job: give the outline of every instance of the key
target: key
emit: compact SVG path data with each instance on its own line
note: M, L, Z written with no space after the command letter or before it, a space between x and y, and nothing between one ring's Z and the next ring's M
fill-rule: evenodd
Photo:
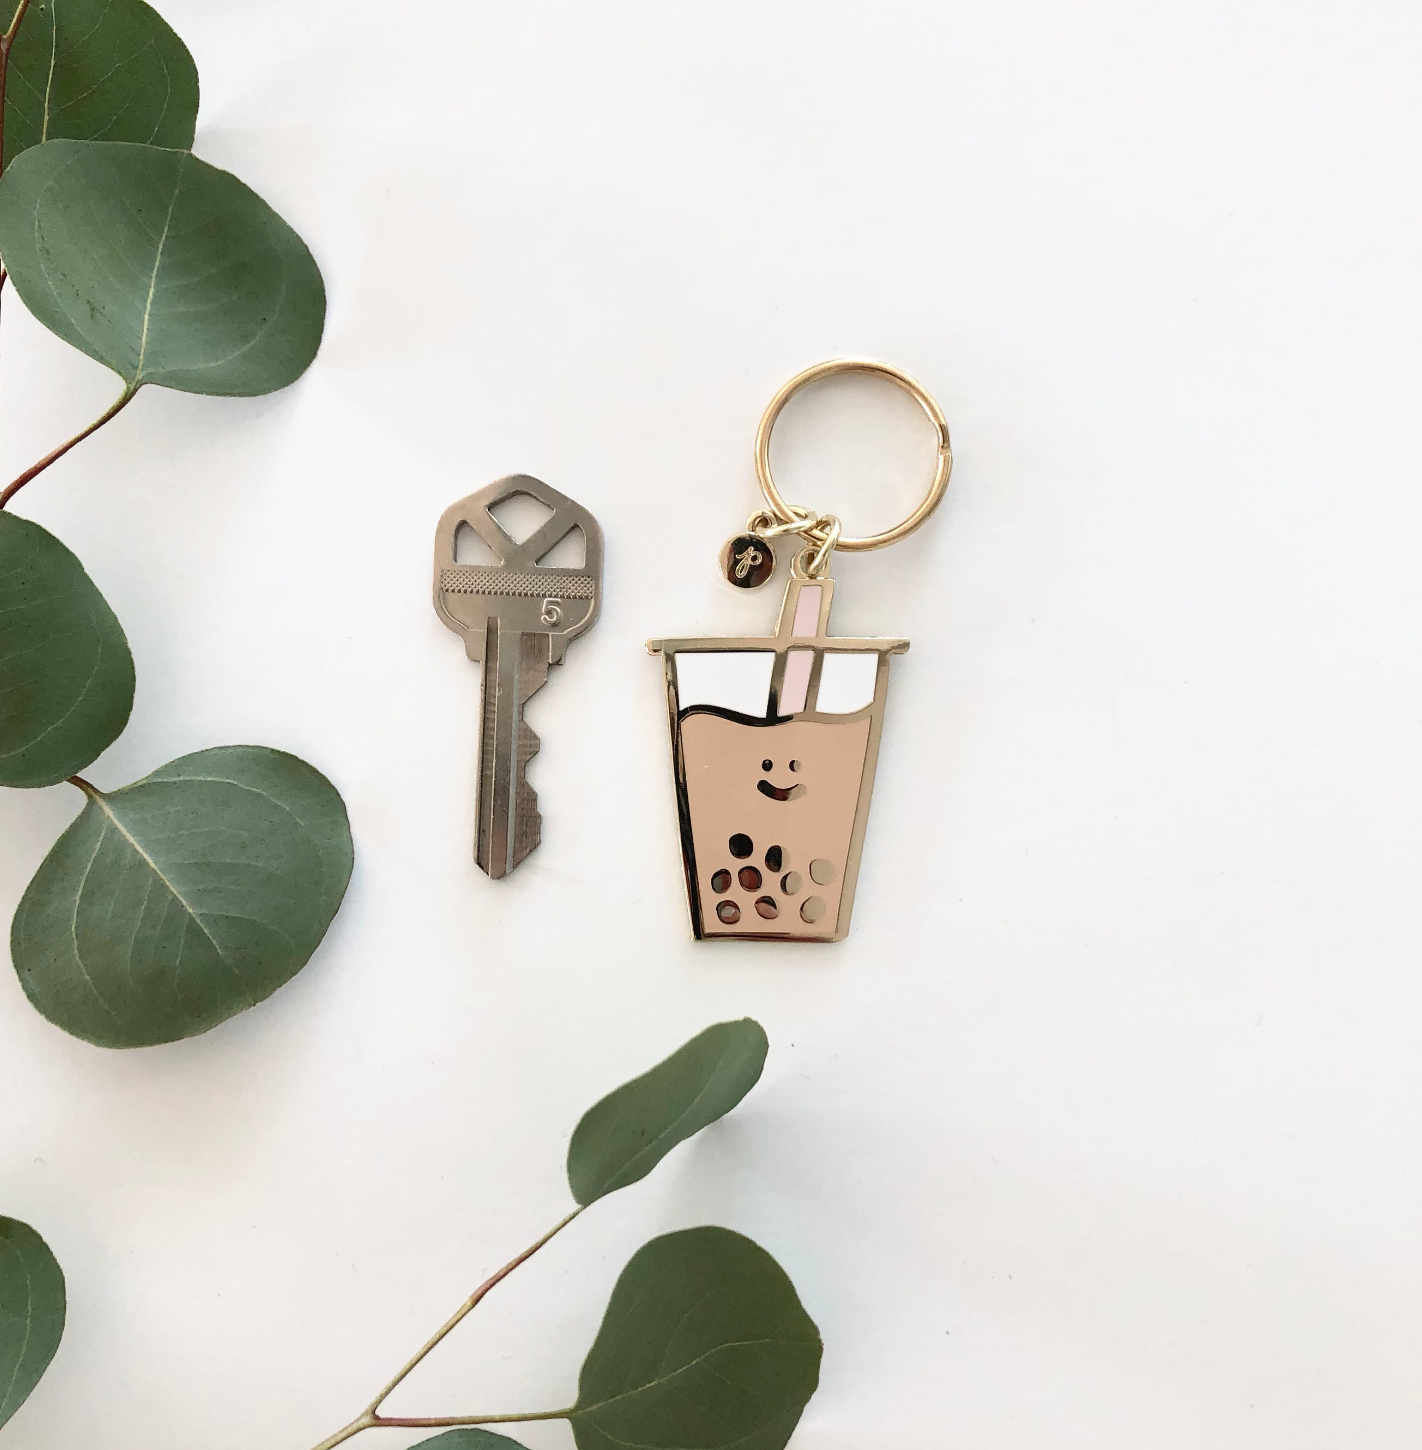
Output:
M522 716L528 700L546 681L550 666L562 663L568 642L593 626L600 608L603 545L600 526L584 508L536 478L514 474L468 496L444 512L436 531L433 602L440 619L463 638L469 659L482 662L479 770L477 792L476 862L491 878L502 878L519 865L541 841L541 821L536 794L526 781L526 766L541 744ZM518 494L527 494L554 512L524 543L516 543L496 522L490 509ZM463 566L456 561L456 534L465 523L491 548L499 563L485 567ZM585 539L585 561L581 568L545 568L537 562L577 527Z

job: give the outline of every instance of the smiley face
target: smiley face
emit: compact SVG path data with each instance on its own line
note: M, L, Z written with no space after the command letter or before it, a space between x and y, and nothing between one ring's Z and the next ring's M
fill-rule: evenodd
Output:
M763 778L757 782L757 790L768 799L780 802L792 801L803 797L807 791L806 785L801 782L782 787L776 785L769 778ZM761 761L762 772L767 776L776 769L772 759L766 758ZM790 772L798 772L801 767L800 759L792 759L787 762Z

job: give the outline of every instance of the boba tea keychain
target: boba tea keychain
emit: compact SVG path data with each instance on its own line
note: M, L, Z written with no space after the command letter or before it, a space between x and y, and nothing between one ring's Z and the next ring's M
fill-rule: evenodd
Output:
M776 543L791 541L790 575L774 636L649 640L647 649L664 661L683 858L693 933L699 939L838 941L848 933L872 790L892 655L907 651L907 639L846 639L829 634L833 554L878 549L908 536L928 518L944 496L953 462L946 419L932 396L908 374L876 360L836 359L809 368L786 383L769 403L756 434L756 473L767 504L721 551L722 570L729 584L746 590L763 586L776 570ZM860 537L844 536L838 518L785 502L770 475L769 450L772 427L791 396L810 383L842 373L873 374L897 384L920 404L937 432L937 463L928 494L908 518L882 533Z

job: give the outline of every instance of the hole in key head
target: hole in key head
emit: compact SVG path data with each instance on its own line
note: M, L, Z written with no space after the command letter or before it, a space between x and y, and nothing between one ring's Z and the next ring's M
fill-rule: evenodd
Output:
M738 833L730 837L728 844L731 855L736 859L743 860L747 858L752 854L754 847L751 837L743 833Z
M754 903L757 912L763 919L775 919L779 913L778 903L771 896L761 896Z
M770 872L778 874L786 863L783 848L778 845L772 845L766 852L764 858L765 865Z
M717 904L716 915L721 922L728 925L737 923L740 919L740 908L735 902L727 900Z
M716 871L711 878L711 886L714 893L723 894L729 889L733 879L730 871L724 868Z
M460 523L456 530L454 542L454 561L456 565L478 567L499 566L500 560L490 547L475 531L468 523Z
M502 530L516 543L521 543L533 535L553 514L553 510L527 493L518 492L510 495L491 507L488 511Z
M581 527L576 525L536 561L539 566L551 568L583 568L586 564L586 537Z
M738 874L739 883L742 888L748 892L758 890L762 883L762 875L755 867L747 866L741 868Z

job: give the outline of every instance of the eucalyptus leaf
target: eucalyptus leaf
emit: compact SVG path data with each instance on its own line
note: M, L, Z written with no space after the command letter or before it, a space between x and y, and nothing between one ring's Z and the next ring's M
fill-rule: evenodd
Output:
M32 0L12 48L5 91L4 140L6 162L41 142L59 138L137 142L188 150L193 143L199 98L198 71L185 44L155 10L141 0Z
M20 901L11 930L12 959L27 997L45 1017L73 1035L101 1046L134 1048L196 1035L263 1000L300 970L315 950L342 900L352 868L352 844L345 807L334 787L314 768L292 755L257 746L230 746L181 757L134 784L107 794L95 792L45 859Z
M133 705L134 663L121 625L73 552L38 524L0 511L0 786L43 787L66 779L95 759L123 730Z
M118 142L55 140L23 152L0 178L0 254L24 303L39 321L66 341L120 374L128 393L148 383L201 394L256 395L282 388L300 376L317 353L324 323L325 295L320 271L301 238L253 191L235 177L181 150Z
M504 1435L491 1432L479 1427L465 1427L455 1429L416 1443L410 1450L526 1450L523 1445Z
M64 1329L66 1305L65 1286L62 1271L42 1237L27 1225L14 1219L0 1217L0 1427L7 1423L32 1392L56 1353Z
M618 1279L597 1337L582 1368L577 1403L569 1417L579 1450L782 1450L817 1386L822 1347L818 1330L803 1308L787 1275L767 1252L747 1238L721 1227L700 1227L654 1239L635 1254Z
M749 1018L712 1025L643 1075L614 1090L586 1113L574 1131L568 1150L567 1173L574 1199L583 1206L645 1177L673 1148L734 1108L760 1079L769 1044L761 1025Z

